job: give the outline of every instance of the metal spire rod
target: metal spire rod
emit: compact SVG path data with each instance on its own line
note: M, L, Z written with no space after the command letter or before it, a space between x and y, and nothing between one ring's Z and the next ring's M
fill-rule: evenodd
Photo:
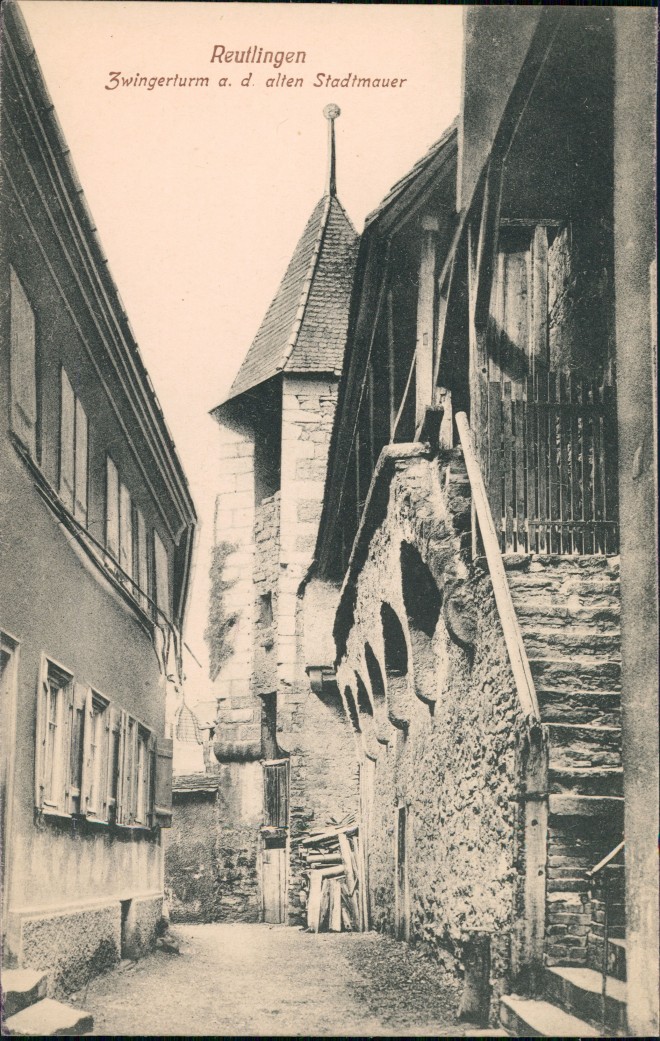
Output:
M326 194L330 196L336 196L336 156L335 133L334 121L342 112L336 104L329 104L324 108L323 113L328 122L328 172L326 190Z

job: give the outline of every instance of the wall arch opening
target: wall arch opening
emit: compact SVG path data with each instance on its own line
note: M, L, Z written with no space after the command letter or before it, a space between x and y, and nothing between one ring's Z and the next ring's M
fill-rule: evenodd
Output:
M400 730L407 730L410 721L407 709L408 675L408 647L403 628L398 616L389 603L383 602L380 608L384 645L385 667L387 682L387 701L388 717L391 723Z
M416 548L411 544L403 542L400 549L400 557L403 599L408 622L414 671L415 693L433 711L437 695L435 659L432 644L432 639L436 629L442 605L442 594L433 576Z
M370 645L366 642L364 650L366 664L374 702L377 740L382 744L389 744L387 707L385 686L380 665Z

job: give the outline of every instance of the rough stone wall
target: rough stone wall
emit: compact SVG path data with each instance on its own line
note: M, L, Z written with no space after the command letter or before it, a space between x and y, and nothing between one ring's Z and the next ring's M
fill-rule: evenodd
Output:
M174 809L172 827L168 836L166 856L166 894L169 904L170 916L173 922L209 922L219 920L220 906L215 867L216 824L217 810L216 804L217 792L199 792L181 793L174 791L173 796Z
M236 549L227 557L224 579L233 585L225 592L226 612L235 612L238 616L232 635L232 652L214 683L213 692L219 699L219 724L238 724L231 732L231 743L247 748L252 742L260 740L260 723L251 698L251 679L253 667L253 588L255 507L254 502L254 441L250 434L221 426L219 447L222 488L216 499L214 542L229 542ZM245 716L250 709L250 717Z
M279 590L280 492L263 500L256 512L255 529L254 609L255 613L254 638L254 670L252 680L252 688L255 695L277 691L278 681L277 669L278 653ZM270 598L269 607L266 603L266 598Z
M99 906L82 908L78 912L63 913L54 911L25 918L21 924L20 938L15 948L18 952L18 962L21 968L42 970L48 972L48 992L51 997L62 996L83 986L96 975L118 963L121 956L121 915L119 901L113 901Z
M352 621L337 674L340 685L357 710L363 753L375 759L365 833L373 924L380 930L394 931L397 900L395 880L398 807L407 806L407 851L411 941L423 941L440 957L459 955L469 932L483 929L491 934L494 996L506 988L510 945L518 912L520 862L516 736L523 723L489 577L479 568L467 564L462 553L470 504L462 464L456 454L443 464L421 458L399 462L391 483L385 518L372 536L364 563L356 580ZM421 632L408 616L402 590L401 542L414 546L427 567L444 601L432 637ZM387 675L381 604L388 603L399 618L407 646L407 675ZM467 602L474 635L473 644L459 645L455 611ZM365 648L369 643L385 685L385 698L379 694ZM359 710L358 677L366 690L371 708Z

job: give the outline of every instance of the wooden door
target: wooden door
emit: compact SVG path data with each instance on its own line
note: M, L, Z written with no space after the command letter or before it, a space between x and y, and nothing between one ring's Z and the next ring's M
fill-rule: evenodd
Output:
M269 848L267 845L263 850L262 857L262 886L263 908L263 922L273 924L281 924L285 922L286 847Z

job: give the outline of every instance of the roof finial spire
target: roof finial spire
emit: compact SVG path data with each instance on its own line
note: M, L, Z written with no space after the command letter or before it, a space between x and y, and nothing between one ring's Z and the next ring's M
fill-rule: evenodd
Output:
M326 194L330 196L336 196L336 158L334 121L342 113L337 105L332 103L325 106L323 113L328 122L328 174L326 188Z

